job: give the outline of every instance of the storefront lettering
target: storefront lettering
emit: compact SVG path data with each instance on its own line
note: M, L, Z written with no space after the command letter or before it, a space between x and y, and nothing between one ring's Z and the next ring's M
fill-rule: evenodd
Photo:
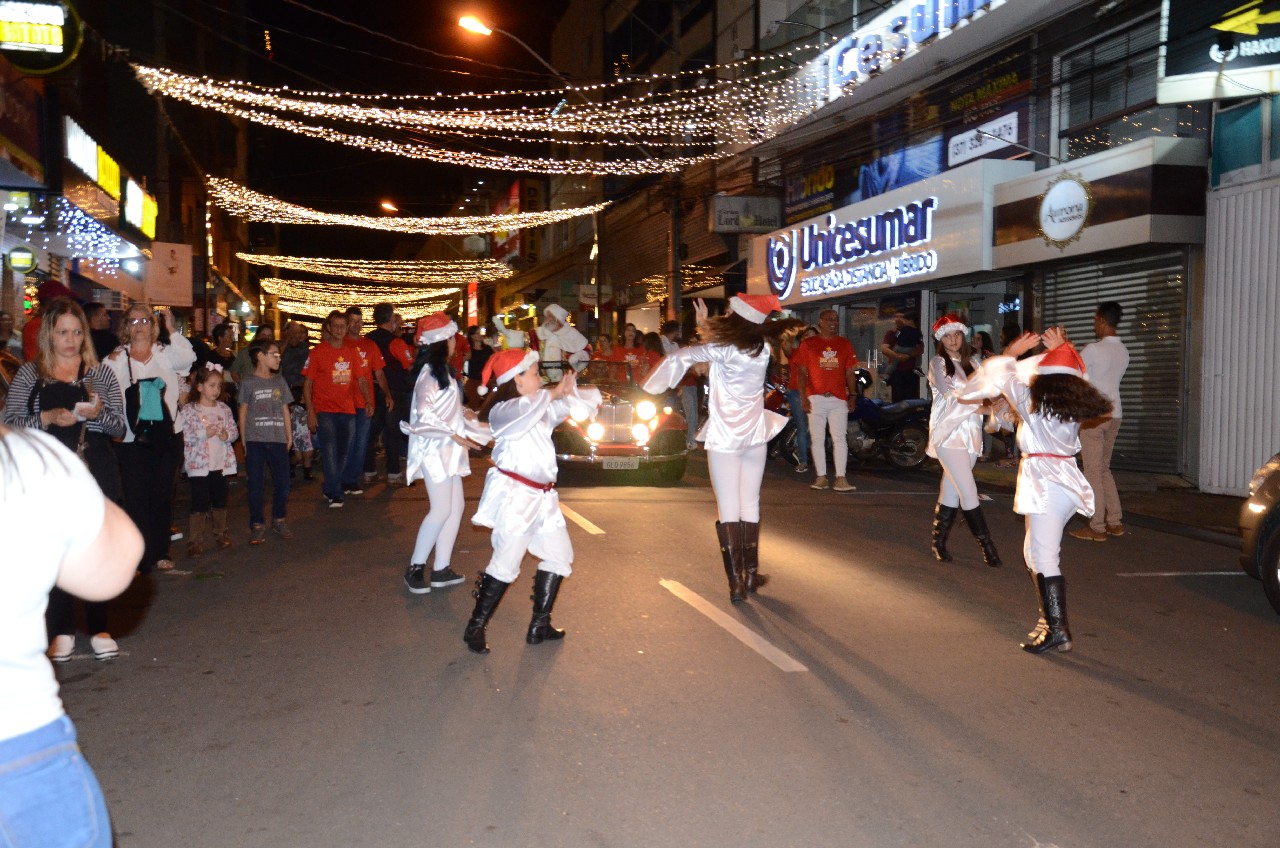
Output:
M837 86L850 83L880 72L906 56L911 50L943 33L949 32L981 11L1001 4L995 0L927 0L913 3L908 0L894 6L864 31L858 31L832 49L836 51Z
M825 228L816 223L769 238L766 247L766 264L770 286L781 298L786 298L793 288L798 274L812 272L928 242L932 237L933 214L938 209L938 197L929 197L871 216L843 223L833 214L827 215ZM822 286L822 291L832 291L831 285L846 288L872 284L871 276L881 282L933 271L937 267L936 254L929 250L930 259L923 259L927 254L906 255L883 261L835 271L807 278L802 284L802 295L818 294L810 289L812 283ZM824 278L832 278L826 283L815 283Z

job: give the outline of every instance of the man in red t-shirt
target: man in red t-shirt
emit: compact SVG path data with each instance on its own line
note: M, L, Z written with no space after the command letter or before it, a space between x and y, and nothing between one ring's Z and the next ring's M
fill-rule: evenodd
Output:
M848 414L857 399L856 378L857 358L850 342L837 334L838 313L829 308L821 313L818 323L819 334L805 340L797 350L792 365L798 368L798 379L802 402L809 424L813 465L817 476L812 489L829 489L843 493L856 490L846 479ZM825 436L829 429L832 438L835 481L833 486L827 479Z
M383 401L383 412L393 403L384 371L386 364L377 344L361 335L363 327L363 315L360 307L351 306L344 312L347 319L347 343L355 348L361 357L370 377L370 395L366 398L358 391L355 398L356 411L353 448L343 472L344 494L362 494L361 473L365 468L365 460L370 447L370 439L375 411L373 388L380 390ZM375 476L369 473L365 479L371 479Z
M357 391L363 396L367 408L371 408L372 399L368 369L356 347L347 343L347 318L341 311L335 310L327 316L325 340L311 350L304 368L303 398L307 411L309 429L317 434L322 454L324 475L323 492L331 508L342 507L344 502L343 473L352 451L355 428Z

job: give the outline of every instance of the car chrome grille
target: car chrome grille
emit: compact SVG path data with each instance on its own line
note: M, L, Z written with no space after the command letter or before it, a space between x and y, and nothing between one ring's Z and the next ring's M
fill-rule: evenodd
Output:
M628 402L602 405L596 420L605 427L605 432L602 442L628 442L632 440L631 431L633 415L633 406Z

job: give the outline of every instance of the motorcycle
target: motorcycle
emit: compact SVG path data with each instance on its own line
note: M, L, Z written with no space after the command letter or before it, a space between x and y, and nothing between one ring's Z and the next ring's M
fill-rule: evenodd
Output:
M863 462L881 456L897 469L908 470L916 468L925 462L931 402L925 399L913 399L891 404L865 396L872 385L871 373L865 369L857 369L858 398L849 416L847 439L850 457ZM797 456L795 422L789 420L787 425L769 444L768 454L770 458L781 457L794 466L803 460ZM790 418L790 410L785 397L785 385L766 384L765 408ZM826 445L830 451L829 435Z

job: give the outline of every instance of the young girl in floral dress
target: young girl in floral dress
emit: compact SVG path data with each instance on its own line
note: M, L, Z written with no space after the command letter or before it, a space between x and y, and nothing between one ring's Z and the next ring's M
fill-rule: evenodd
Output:
M203 553L204 531L208 525L211 529L214 543L223 548L231 546L226 513L228 485L227 477L237 474L236 458L232 446L239 436L234 414L228 406L219 400L223 388L224 374L220 365L208 363L195 371L193 378L193 392L196 399L182 407L178 415L184 441L184 467L190 485L191 505L187 555L196 558Z

